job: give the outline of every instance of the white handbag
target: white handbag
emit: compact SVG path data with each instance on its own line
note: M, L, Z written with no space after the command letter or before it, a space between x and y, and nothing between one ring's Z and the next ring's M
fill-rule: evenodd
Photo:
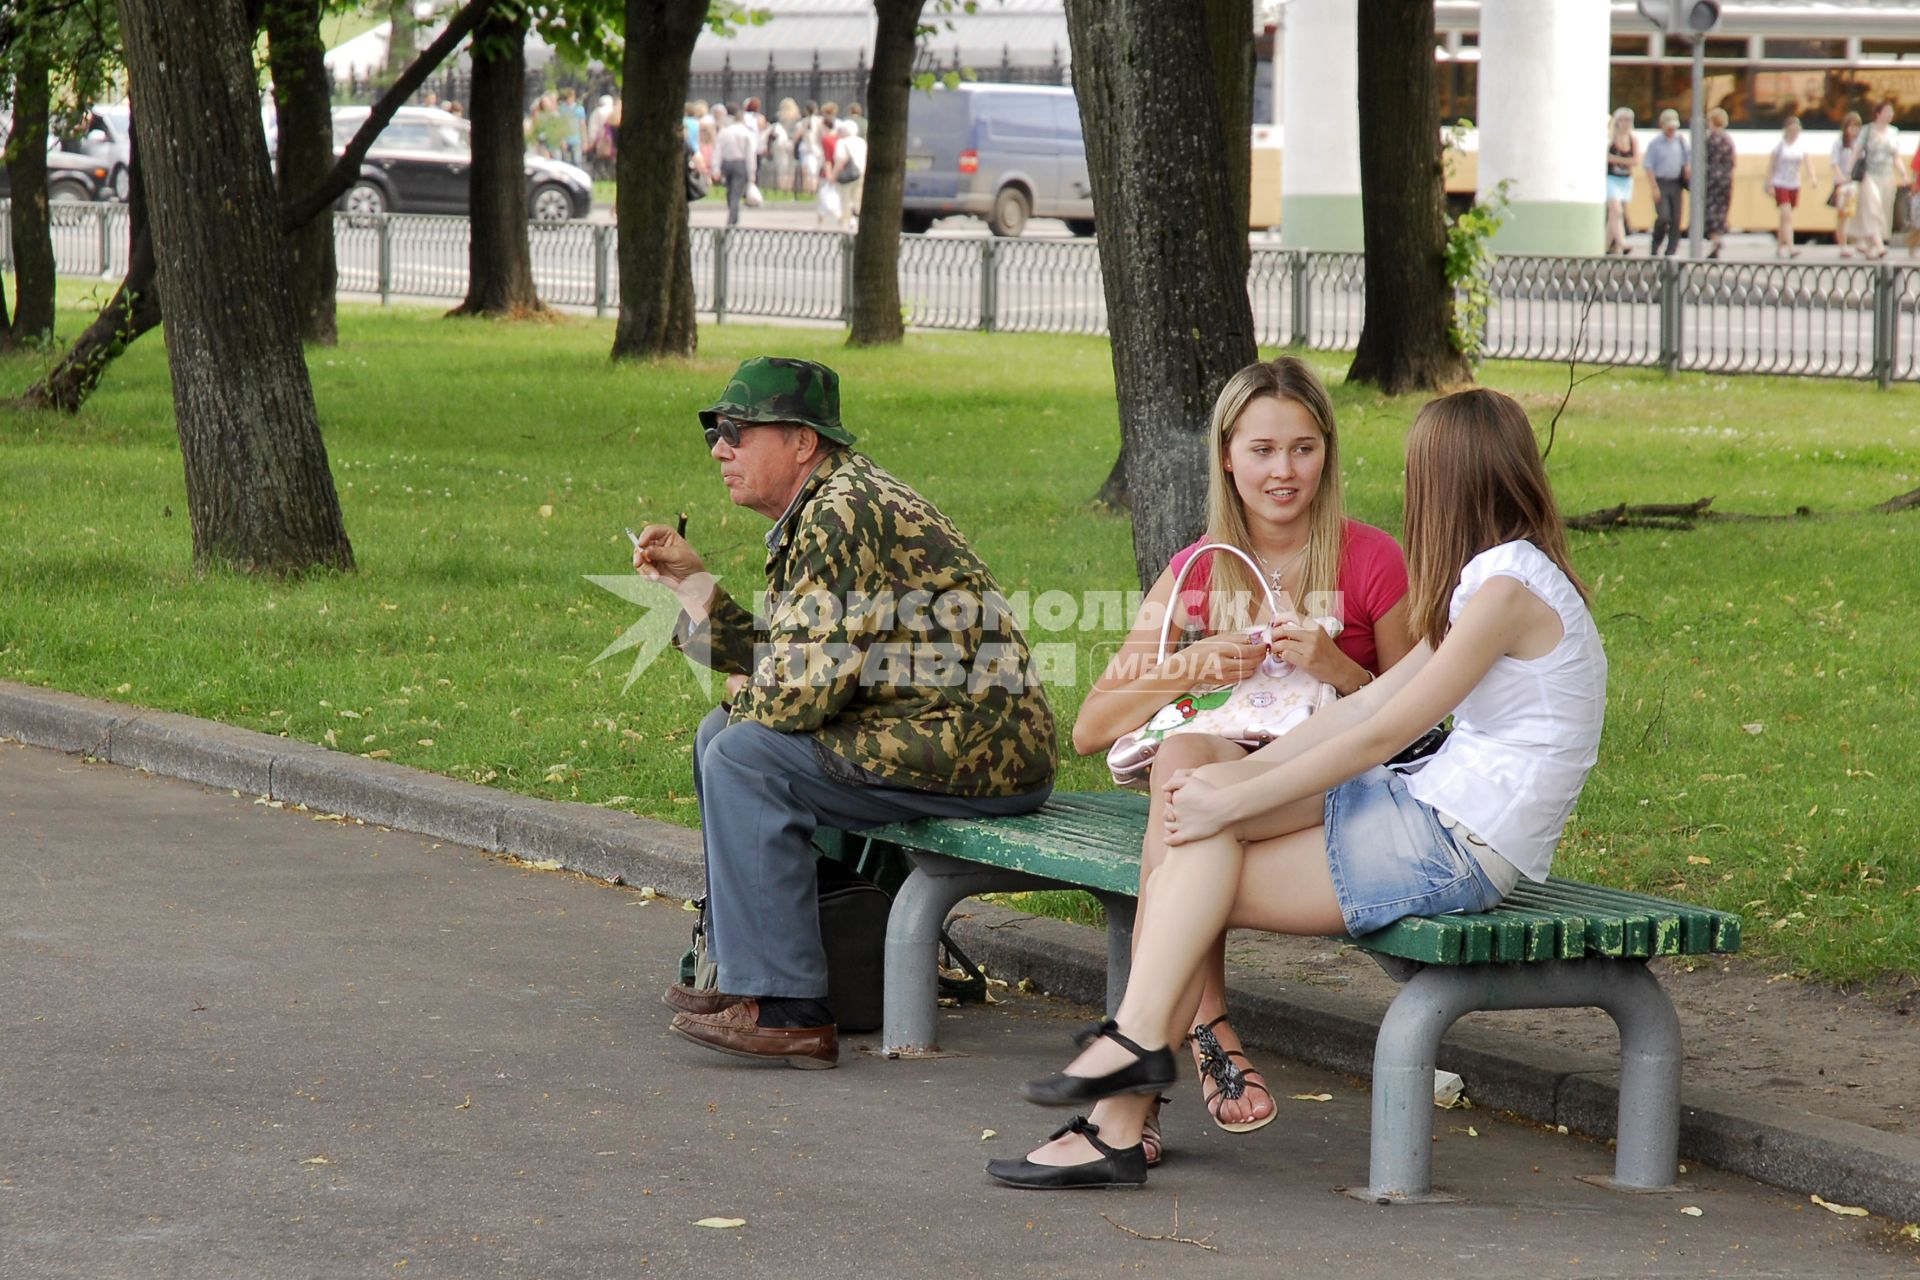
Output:
M1255 749L1284 734L1339 697L1335 687L1269 654L1254 673L1239 682L1208 691L1190 692L1170 702L1140 728L1120 737L1108 751L1107 762L1115 784L1145 790L1160 743L1177 733L1207 733ZM1208 544L1195 551L1176 576L1169 604L1161 624L1156 663L1166 661L1172 620L1186 576L1205 551L1223 551L1244 560L1263 586L1273 619L1281 618L1278 600L1257 563L1241 549L1225 544ZM1342 630L1339 619L1322 617L1310 620L1334 637ZM1270 625L1251 632L1254 638L1270 640Z

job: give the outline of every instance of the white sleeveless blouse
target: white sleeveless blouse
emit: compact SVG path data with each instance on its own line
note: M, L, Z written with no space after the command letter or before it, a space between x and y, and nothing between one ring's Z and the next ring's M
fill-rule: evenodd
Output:
M1491 576L1513 577L1557 612L1564 636L1549 654L1526 661L1503 655L1455 709L1453 733L1423 768L1406 776L1409 794L1474 832L1529 880L1545 881L1559 839L1597 755L1605 707L1607 663L1593 618L1577 589L1553 561L1529 541L1513 541L1483 551L1466 565L1450 602L1450 620L1456 620L1471 597Z

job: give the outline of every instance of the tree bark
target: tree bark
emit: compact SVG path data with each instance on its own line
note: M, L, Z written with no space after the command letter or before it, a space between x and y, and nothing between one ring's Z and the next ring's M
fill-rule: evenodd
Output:
M524 10L490 10L475 28L470 50L472 64L469 283L465 301L449 314L521 317L549 314L535 290L530 255L523 124L527 19Z
M1439 141L1432 0L1368 0L1358 6L1359 138L1365 259L1365 322L1346 380L1373 383L1389 394L1454 386L1471 380L1470 364L1450 339L1455 292L1446 277L1443 156Z
M418 23L414 15L415 0L389 0L390 31L385 63L385 77L390 80L401 74L414 60L416 53Z
M222 567L249 573L299 573L315 567L352 569L353 559L322 440L298 329L261 122L251 54L253 40L239 0L119 0L131 96L139 105L146 145L142 158L159 284L168 304L166 339L197 572Z
M50 69L46 53L37 40L28 40L22 48L14 84L12 130L7 145L6 165L11 191L10 226L15 267L15 294L12 321L0 334L0 345L17 346L37 345L50 341L54 331L57 270L51 238L48 206L46 145L50 107Z
M277 194L282 208L324 183L334 165L331 117L331 85L320 32L321 0L269 0L264 15L278 129ZM316 217L286 235L296 313L304 341L331 346L337 342L335 237L332 217Z
M623 79L625 96L616 157L620 308L611 355L615 359L693 356L697 343L686 193L686 139L682 124L692 51L706 20L709 0L627 0Z
M862 204L854 246L852 315L848 343L858 346L901 343L904 331L898 280L899 246L909 110L917 30L925 0L875 0L878 21L866 102L870 124Z
M1067 0L1066 13L1095 208L1131 508L1136 566L1143 585L1157 577L1173 553L1197 535L1204 523L1205 433L1213 401L1227 377L1257 357L1245 274L1246 211L1235 210L1210 47L1197 0Z
M1252 105L1255 73L1252 0L1202 0L1206 32L1220 106L1220 125L1225 148L1226 172L1234 214L1243 233L1234 240L1240 251L1240 269L1243 280L1250 269L1250 243L1246 232L1250 218Z

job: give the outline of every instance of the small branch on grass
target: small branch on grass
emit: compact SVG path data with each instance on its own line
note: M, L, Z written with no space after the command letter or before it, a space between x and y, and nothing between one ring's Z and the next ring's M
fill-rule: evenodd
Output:
M1875 506L1872 510L1877 513L1887 514L1920 507L1920 487Z
M1172 1242L1190 1245L1212 1252L1219 1252L1219 1246L1209 1243L1212 1233L1205 1237L1197 1238L1186 1237L1179 1234L1179 1216L1178 1197L1175 1195L1173 1205L1173 1224L1169 1233L1144 1233L1115 1221L1109 1215L1100 1215L1111 1225L1130 1235L1143 1240Z
M1550 454L1556 439L1557 425L1569 403L1574 390L1585 382L1611 372L1613 365L1603 366L1583 376L1576 377L1578 355L1583 346L1589 318L1598 299L1599 291L1596 287L1588 295L1582 310L1576 336L1568 362L1568 386L1549 423L1548 440L1541 454L1543 463Z

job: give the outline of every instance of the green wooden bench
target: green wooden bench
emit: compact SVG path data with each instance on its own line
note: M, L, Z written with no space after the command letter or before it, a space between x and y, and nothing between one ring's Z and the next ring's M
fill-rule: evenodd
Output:
M1645 961L1659 955L1732 953L1740 948L1740 919L1736 915L1554 877L1542 886L1525 881L1496 909L1481 914L1409 918L1351 942L1369 953L1402 987L1382 1020L1374 1057L1369 1185L1355 1196L1405 1202L1437 1199L1431 1181L1432 1078L1440 1040L1456 1020L1472 1011L1595 1006L1607 1011L1619 1028L1622 1059L1615 1173L1609 1185L1628 1191L1670 1188L1676 1172L1682 1052L1678 1016ZM884 1040L888 1052L914 1054L937 1049L937 938L952 907L975 893L1063 887L1089 890L1105 905L1109 921L1107 1007L1117 1009L1126 984L1146 798L1130 792L1059 793L1034 814L989 820L933 819L889 826L865 834L905 850L915 867L895 897L886 938Z

